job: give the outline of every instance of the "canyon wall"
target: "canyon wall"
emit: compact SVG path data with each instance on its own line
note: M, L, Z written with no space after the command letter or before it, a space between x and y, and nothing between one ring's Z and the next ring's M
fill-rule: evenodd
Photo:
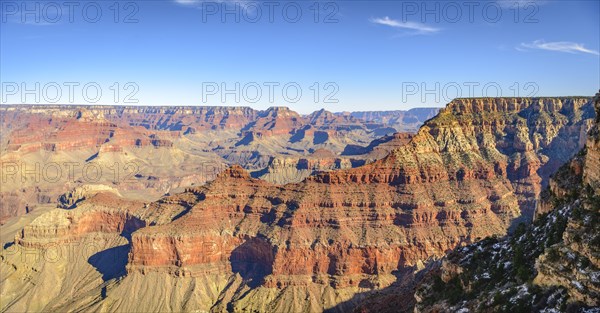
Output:
M0 195L0 223L11 217L33 211L38 205L53 202L61 193L83 184L98 184L113 185L122 192L123 196L141 199L156 199L165 194L193 184L200 184L213 179L218 172L233 164L238 164L254 172L264 170L278 158L305 159L315 155L315 151L324 149L332 152L336 159L347 146L363 147L382 135L397 131L388 125L346 115L338 115L322 110L303 116L285 107L274 107L261 111L245 107L184 107L16 105L0 107L0 167L3 185ZM277 183L297 182L312 172L308 170L293 174L301 179L287 179L287 175L275 175ZM399 129L409 128L416 129L424 120L413 119L404 124L393 124ZM330 167L324 159L315 169L328 170L344 167L345 159Z

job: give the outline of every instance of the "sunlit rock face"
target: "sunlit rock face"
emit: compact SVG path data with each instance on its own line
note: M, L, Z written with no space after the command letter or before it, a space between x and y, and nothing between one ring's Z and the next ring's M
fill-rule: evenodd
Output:
M405 308L419 312L436 312L477 311L496 312L516 311L547 312L551 311L588 312L596 310L600 304L600 292L598 276L600 245L600 201L598 156L598 146L600 123L600 92L593 100L596 113L585 146L569 161L552 174L549 186L542 194L541 205L537 207L535 223L519 228L512 235L502 238L488 238L477 243L456 249L418 274L413 285L407 289L391 288L381 295L361 304L358 312L392 312L397 310L392 304L404 305L397 301L404 298L408 304Z
M399 131L414 132L425 121L425 117L437 112L436 108L422 109L423 113L401 122L393 122L382 117L399 114L405 111L394 111L371 117L355 117L349 114L336 114L323 110L307 115L301 115L285 107L274 107L261 111L246 107L191 107L101 106L3 105L0 109L0 163L3 187L0 193L0 225L9 218L33 211L37 205L50 203L66 191L85 184L98 184L111 185L123 192L123 196L155 200L173 190L181 191L183 187L202 184L213 179L221 171L231 165L238 164L264 178L280 184L300 181L317 170L331 170L358 166L383 157L387 154L379 153L376 158L355 156L351 158L340 155L349 147L361 150L380 137ZM309 162L310 169L286 170L281 173L276 169L271 169L272 175L263 176L276 159L287 158L305 161L320 158L318 150L326 150L332 153L321 161Z
M493 235L503 235L518 218L531 219L541 189L547 184L551 171L573 156L586 143L585 135L594 118L593 104L587 98L485 98L455 100L406 141L394 148L386 157L359 167L318 173L298 182L278 185L255 178L241 166L230 167L204 186L188 187L185 191L143 203L127 201L113 208L122 215L98 214L98 220L114 226L90 227L84 219L72 219L83 226L59 227L61 231L47 230L60 238L73 233L82 238L101 232L123 233L128 238L126 256L119 280L114 280L104 291L99 287L100 298L91 299L89 295L77 294L71 304L48 303L44 308L67 308L72 304L91 309L132 310L137 306L143 308L161 307L144 285L151 282L168 298L169 310L218 310L297 311L346 310L358 303L365 292L386 287L396 280L396 271L412 267L420 268L427 260L439 258L451 249ZM294 115L278 109L269 113L285 120L281 125L293 123ZM16 246L42 232L31 229L17 238ZM147 303L138 303L130 299L133 289L149 297ZM83 200L71 212L81 211L89 200ZM7 266L19 266L17 261L10 257L6 261ZM124 231L124 225L132 225L132 232ZM280 130L278 121L270 130ZM110 205L101 212L113 212Z

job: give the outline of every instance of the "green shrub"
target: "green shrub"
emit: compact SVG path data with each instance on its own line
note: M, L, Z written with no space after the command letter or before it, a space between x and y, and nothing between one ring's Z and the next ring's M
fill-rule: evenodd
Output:
M560 256L557 250L558 249L552 248L551 247L548 251L547 256L547 260L551 262L557 262Z
M590 264L590 260L587 257L583 256L580 261L581 267L583 269L585 269L589 267L591 263Z

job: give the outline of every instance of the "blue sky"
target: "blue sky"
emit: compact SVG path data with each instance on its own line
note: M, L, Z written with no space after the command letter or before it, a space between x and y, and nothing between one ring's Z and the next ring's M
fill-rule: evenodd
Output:
M129 2L81 2L70 8L62 2L27 2L2 0L1 52L2 103L42 103L127 104L133 102L144 105L246 105L261 109L276 105L285 105L304 114L322 108L334 111L384 110L443 105L456 96L514 96L593 95L600 86L600 1L487 1L471 7L472 1L344 1L315 3L311 1L269 3L249 1L202 1L188 0ZM69 99L69 82L73 92L73 99ZM102 15L95 15L99 6ZM223 87L232 91L223 94Z

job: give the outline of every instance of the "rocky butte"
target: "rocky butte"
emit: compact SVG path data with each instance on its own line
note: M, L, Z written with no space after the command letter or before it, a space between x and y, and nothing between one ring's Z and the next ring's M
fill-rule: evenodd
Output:
M404 273L418 269L457 247L476 242L488 236L503 235L515 222L532 220L541 190L548 184L549 176L585 145L587 133L594 123L595 113L592 100L581 97L556 98L478 98L454 100L435 117L427 121L407 143L391 150L386 157L359 167L318 173L299 182L279 185L256 179L240 166L232 166L204 186L196 186L152 202L128 200L109 190L96 190L79 202L82 191L64 196L67 204L77 203L73 209L53 209L14 231L15 239L2 250L1 310L38 310L51 311L82 310L115 311L258 311L262 312L345 311L353 308L372 292L392 285ZM49 262L43 258L23 258L23 251L38 251L42 256L49 245L69 249L68 243L90 244L94 243L87 258ZM290 125L290 121L276 123L269 129L278 134L279 125ZM277 113L278 119L288 119L290 115Z

